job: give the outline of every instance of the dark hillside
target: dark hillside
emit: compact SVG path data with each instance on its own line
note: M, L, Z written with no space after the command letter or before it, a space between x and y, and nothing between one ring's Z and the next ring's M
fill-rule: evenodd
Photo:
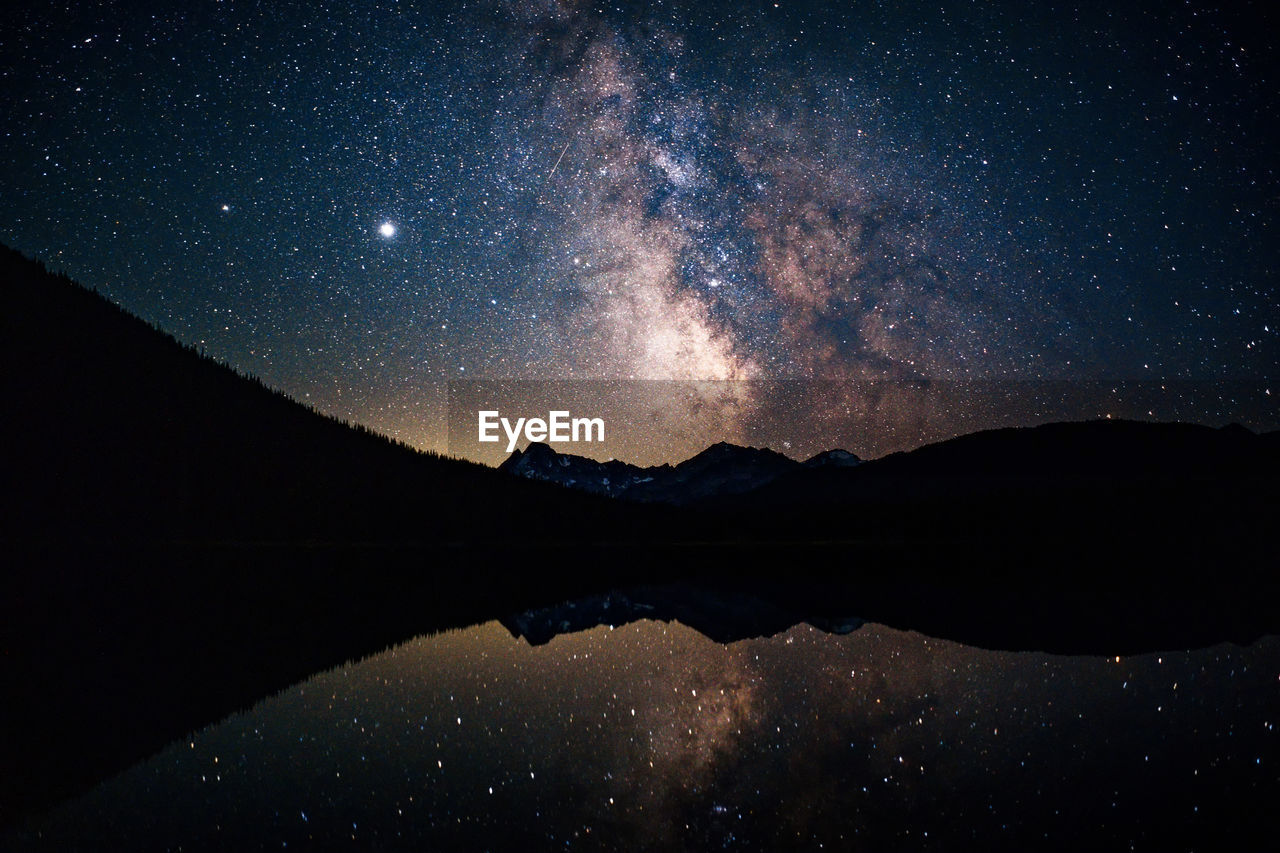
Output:
M1043 554L1058 545L1090 555L1096 565L1118 555L1143 555L1142 565L1128 564L1127 569L1202 567L1205 560L1228 562L1274 553L1267 530L1280 501L1280 449L1273 434L1256 434L1236 425L1219 428L1193 424L1099 420L974 433L848 468L831 467L791 472L752 492L702 504L729 516L766 516L798 536L924 541L958 540L984 547L1017 545Z
M58 539L268 541L327 540L492 540L495 530L519 530L520 538L562 536L586 518L614 522L622 517L605 502L505 477L482 466L413 451L370 432L318 414L180 344L95 294L8 249L0 249L0 356L4 363L0 391L8 415L4 492L7 504L0 535L25 539L49 536ZM521 526L493 524L502 518L523 519Z
M8 249L0 248L0 394L6 414L0 485L3 588L0 592L0 678L7 696L0 710L0 823L63 797L186 734L301 678L435 628L466 624L533 601L552 602L605 583L593 567L592 541L643 538L671 527L662 509L624 509L602 498L509 477L483 466L417 452L357 427L322 416L174 341L95 294ZM605 557L620 578L629 563ZM605 554L634 552L604 544Z

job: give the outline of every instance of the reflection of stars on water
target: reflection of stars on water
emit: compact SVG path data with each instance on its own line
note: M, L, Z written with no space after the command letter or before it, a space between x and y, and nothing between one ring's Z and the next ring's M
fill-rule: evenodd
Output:
M1169 655L1100 658L983 651L871 624L847 634L827 634L809 625L722 646L677 623L639 622L557 636L544 646L527 646L497 623L425 637L351 667L324 673L140 766L59 814L46 832L134 833L261 832L259 809L229 814L226 805L266 795L287 842L303 835L324 846L370 833L401 833L424 848L484 848L492 842L495 813L540 835L522 846L545 847L605 826L614 836L644 838L657 849L680 847L778 849L799 838L808 847L843 848L854 833L878 849L945 849L987 836L1035 844L1049 823L1067 841L1091 829L1077 814L1108 809L1124 830L1170 821L1169 833L1195 833L1239 811L1215 786L1229 773L1254 781L1251 796L1269 796L1273 718L1269 716L1276 640ZM140 798L155 810L182 808L182 828L120 826L121 814ZM1230 718L1198 695L1215 695L1228 681L1243 701ZM331 814L354 784L371 794L339 822ZM929 840L913 847L901 834L923 813ZM1205 781L1162 788L1152 797L1152 769L1167 776ZM146 847L176 846L178 838L145 836ZM1054 774L1067 755L1083 776ZM236 774L226 773L226 749L241 754ZM307 765L324 742L324 775ZM1036 779L1036 784L1005 785L1005 778ZM184 788L188 773L209 785ZM1128 747L1118 751L1110 743L1123 734Z
M397 228L391 221L384 221L379 227L379 233L383 238L388 239L394 238L397 233Z

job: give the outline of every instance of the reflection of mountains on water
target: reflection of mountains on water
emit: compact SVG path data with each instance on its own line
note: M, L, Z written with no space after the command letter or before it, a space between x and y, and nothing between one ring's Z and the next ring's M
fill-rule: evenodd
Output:
M593 595L544 607L526 610L504 617L500 621L514 636L522 637L533 645L543 645L559 635L587 630L601 625L616 627L644 619L681 623L713 641L725 644L745 639L773 636L804 622L829 633L844 634L863 626L863 620L855 617L835 618L805 615L743 589L716 589L687 582L661 586L648 585Z
M1109 658L987 651L871 623L843 635L799 625L768 637L719 644L679 624L644 619L615 628L578 631L533 647L493 622L418 638L367 659L316 675L217 725L198 731L34 824L14 848L65 849L92 838L97 849L313 849L330 847L411 850L717 849L746 850L817 849L931 850L1251 849L1269 831L1279 788L1280 743L1272 732L1278 642Z

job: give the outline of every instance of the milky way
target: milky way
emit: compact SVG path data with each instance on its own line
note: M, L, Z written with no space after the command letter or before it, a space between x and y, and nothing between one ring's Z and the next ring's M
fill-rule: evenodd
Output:
M872 4L484 3L414 9L394 4L191 4L157 11L114 4L11 10L0 28L0 103L8 120L0 146L0 239L67 272L191 343L307 403L426 448L444 449L446 383L471 378L803 380L782 395L743 385L699 427L706 441L744 436L743 406L762 413L778 435L834 434L864 454L996 423L1117 415L1277 426L1273 392L1280 313L1275 284L1275 65L1268 13L1179 6L1048 14L1023 7L903 9ZM1141 404L1113 393L1068 406L1063 400L956 406L900 389L995 381L1148 382Z
M584 10L531 22L530 47L516 61L543 79L529 111L540 117L533 131L567 139L539 193L542 216L566 250L555 254L545 277L560 280L558 326L585 345L568 354L577 375L654 379L729 379L785 376L834 380L969 375L983 376L1042 357L1040 340L1059 328L1051 305L1034 302L1041 294L1009 294L1009 282L991 280L993 266L1010 263L983 237L965 242L964 226L984 235L996 228L949 198L943 178L884 154L865 121L861 94L836 81L802 82L793 69L772 68L772 80L732 87L713 81L700 87L686 81L687 48L679 37L661 29L645 31L643 45ZM984 257L965 258L977 247Z

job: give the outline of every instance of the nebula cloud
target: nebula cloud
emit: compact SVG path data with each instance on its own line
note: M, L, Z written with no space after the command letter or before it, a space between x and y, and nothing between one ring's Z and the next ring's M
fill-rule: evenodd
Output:
M539 78L524 107L538 119L525 131L527 148L540 147L553 163L538 185L539 210L548 236L538 280L547 283L555 335L539 362L567 377L696 380L820 379L822 386L790 386L784 399L752 400L764 386L744 387L732 404L703 411L721 435L741 435L735 419L749 402L782 417L800 408L832 421L880 416L885 393L849 396L833 408L829 389L873 380L914 381L1004 376L1033 349L1047 308L1027 304L999 247L985 235L991 224L970 216L930 171L887 149L853 98L824 96L821 85L793 80L760 93L686 82L683 40L658 25L624 31L574 3L523 8L522 64ZM891 394L895 418L911 414L912 394Z

